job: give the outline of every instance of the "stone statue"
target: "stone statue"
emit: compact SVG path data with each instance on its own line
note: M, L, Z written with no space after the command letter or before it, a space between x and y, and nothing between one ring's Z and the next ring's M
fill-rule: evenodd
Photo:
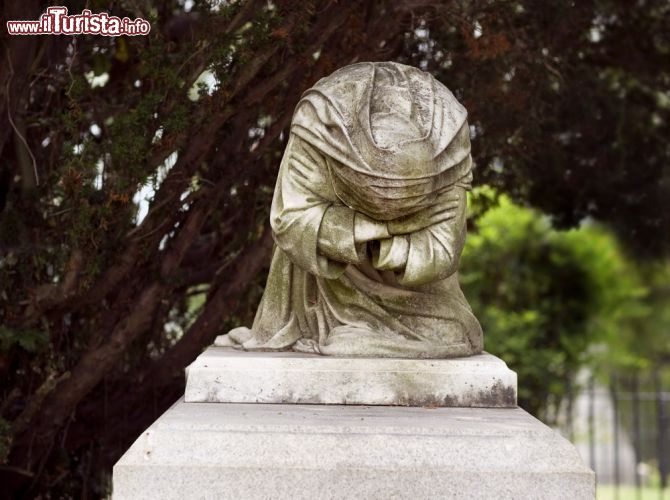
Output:
M353 64L338 70L306 91L296 107L271 206L271 225L276 243L265 291L251 329L241 326L218 338L215 345L240 346L246 350L292 350L326 355L417 358L441 358L473 355L483 351L483 332L459 286L456 272L466 233L466 193L472 181L469 129L464 108L447 88L430 75L416 68L391 62Z

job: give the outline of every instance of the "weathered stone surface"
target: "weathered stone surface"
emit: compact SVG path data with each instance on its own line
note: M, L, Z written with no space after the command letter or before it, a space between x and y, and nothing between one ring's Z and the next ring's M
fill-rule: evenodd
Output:
M312 499L345 498L385 499L395 498L540 499L593 499L595 494L594 475L581 461L574 447L556 433L520 409L443 408L187 403L180 401L145 431L114 467L113 500L148 499L265 499L269 498Z
M320 404L346 404L424 406L499 407L516 407L517 382L516 373L508 369L503 361L489 354L454 359L430 360L379 358L339 358L292 352L246 352L224 347L210 347L189 366L185 396L186 402L285 403Z
M420 69L393 62L360 62L340 69L320 80L303 94L294 113L270 211L270 223L276 244L263 296L251 328L239 327L227 333L227 342L252 350L292 350L334 356L356 356L439 359L481 354L483 347L483 332L459 286L457 270L466 235L466 192L472 185L472 160L467 111L444 85Z

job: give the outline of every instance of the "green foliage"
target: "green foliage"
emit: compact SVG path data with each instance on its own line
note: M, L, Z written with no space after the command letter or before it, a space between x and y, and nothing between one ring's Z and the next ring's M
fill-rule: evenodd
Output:
M462 260L461 279L465 292L483 326L487 351L503 358L519 375L519 395L522 406L537 414L548 405L549 395L562 397L579 367L598 355L595 345L612 343L616 338L632 328L632 322L644 314L639 300L645 293L636 270L623 253L612 234L597 224L585 223L579 228L566 231L553 229L550 218L534 210L514 204L506 195L497 196L488 186L474 190L471 200L472 211L478 213L467 241ZM481 210L483 204L490 208Z
M38 352L46 346L48 342L48 336L45 332L29 329L20 331L16 330L12 330L4 326L0 325L0 352L8 352L12 347L17 346L32 354Z
M613 330L608 345L608 352L609 356L604 365L630 371L666 367L670 365L670 260L638 263L639 273L645 285L646 293L643 301L635 305L638 314L633 318L631 328L625 328ZM670 384L669 377L663 384ZM670 377L670 373L665 369L666 376Z

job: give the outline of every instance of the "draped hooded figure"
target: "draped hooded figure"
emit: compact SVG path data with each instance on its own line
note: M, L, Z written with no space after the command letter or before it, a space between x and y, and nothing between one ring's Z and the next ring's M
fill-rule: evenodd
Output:
M271 209L271 225L276 242L265 291L251 329L241 326L218 338L215 345L234 345L249 350L296 350L338 356L437 358L473 355L482 351L483 333L460 288L456 271L466 235L466 190L470 189L472 164L466 111L445 86L420 69L392 62L351 64L324 78L302 95L294 114L286 150L281 163Z

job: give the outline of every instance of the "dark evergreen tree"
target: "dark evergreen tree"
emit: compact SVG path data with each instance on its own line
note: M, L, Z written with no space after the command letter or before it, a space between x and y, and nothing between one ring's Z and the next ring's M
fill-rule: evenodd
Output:
M138 434L183 391L183 368L219 333L240 322L251 322L272 245L267 219L274 182L293 109L301 93L321 77L346 64L364 60L398 60L430 70L458 95L470 112L477 183L488 183L520 202L537 206L566 228L590 216L611 225L637 255L667 255L670 214L670 127L670 4L666 1L377 1L253 0L218 3L166 0L65 2L72 14L85 9L150 20L153 29L147 37L8 36L4 20L37 19L46 6L36 0L4 1L0 82L0 436L2 487L16 495L101 496L111 465ZM138 200L151 192L148 213L138 214Z

